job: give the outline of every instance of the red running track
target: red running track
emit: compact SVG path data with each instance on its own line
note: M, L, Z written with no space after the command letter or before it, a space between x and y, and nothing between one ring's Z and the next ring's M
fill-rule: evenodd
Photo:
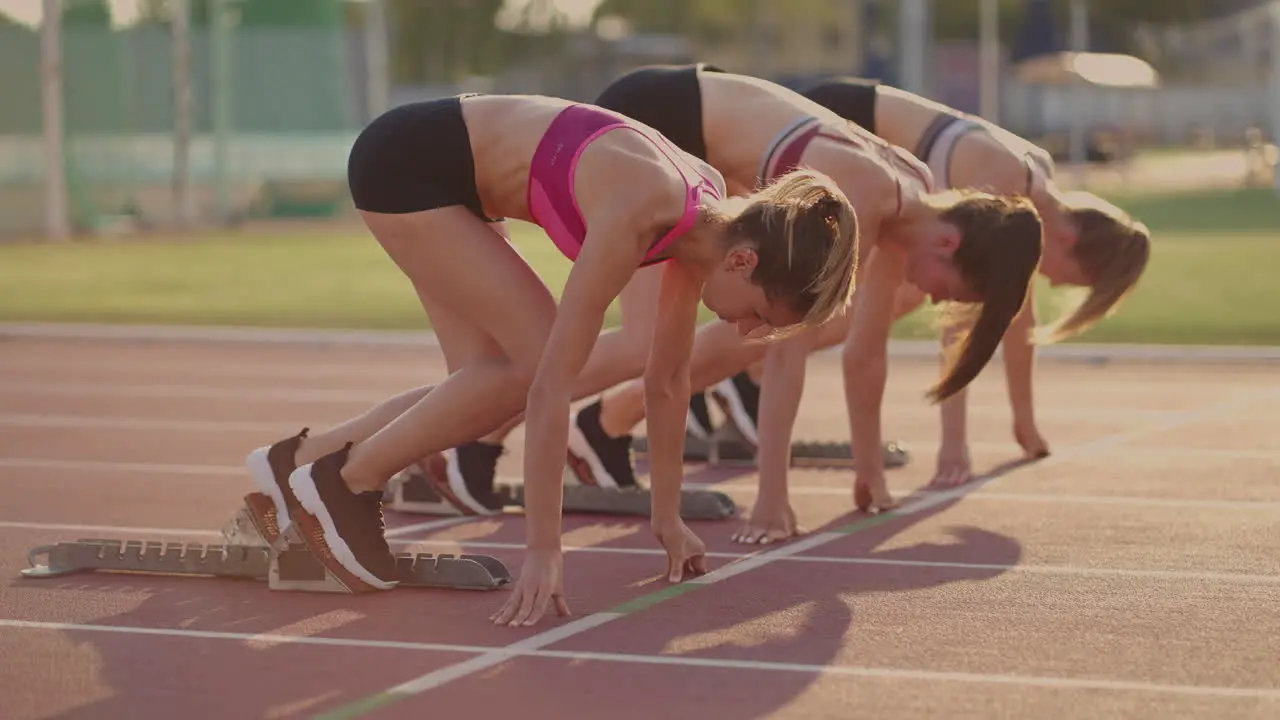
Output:
M793 505L810 536L752 552L728 541L737 521L695 525L713 553L714 582L676 596L662 578L663 561L643 519L566 516L567 594L574 616L520 629L496 628L485 621L507 593L410 590L356 597L271 592L256 582L97 574L46 580L20 579L28 547L86 536L211 542L250 485L239 466L247 450L297 430L342 420L388 394L443 376L441 357L429 349L13 340L0 345L0 638L0 701L8 718L169 717L422 717L441 710L478 717L741 718L1026 717L1280 717L1280 439L1274 368L1040 364L1039 418L1056 456L951 496L915 493L904 516L872 521L850 510L848 471L793 473ZM913 463L889 476L904 497L928 483L936 445L936 412L921 397L937 369L926 363L896 362L886 398L885 434L913 447ZM519 570L524 523L518 514L419 528L434 518L390 514L397 542L421 552L484 552ZM988 371L970 392L970 434L976 469L990 468L1016 457L999 371ZM842 439L846 433L835 362L814 357L797 434L807 439ZM690 482L716 482L750 511L754 476L690 468ZM517 475L522 439L512 436L500 472Z

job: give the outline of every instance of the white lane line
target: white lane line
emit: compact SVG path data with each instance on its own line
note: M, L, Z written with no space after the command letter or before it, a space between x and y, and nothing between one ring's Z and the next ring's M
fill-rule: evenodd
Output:
M0 457L0 468L95 472L123 472L145 474L219 476L233 475L247 478L247 471L243 466L180 464L63 459Z
M966 495L967 500L1058 504L1063 503L1090 505L1125 505L1139 507L1163 507L1193 509L1264 510L1268 511L1280 509L1280 501L1149 497L1145 496L1099 496L1041 493L1002 493L985 490ZM12 457L0 457L0 468L37 470L148 474L173 475L246 477L243 466L226 465L182 464ZM688 489L715 490L732 494L755 495L757 486L735 480L722 483L684 483ZM822 486L790 485L789 492L796 495L849 496L849 489ZM947 500L954 496L953 491L935 491L913 488L893 488L895 494L917 493L920 497L947 492ZM495 480L500 483L519 484L523 480L509 476L499 476Z
M549 650L541 649L542 642L521 641L501 648L455 644L388 641L262 633L240 633L126 626L26 621L0 619L0 627L19 631L78 632L179 638L195 640L218 640L248 644L301 645L337 648L355 648L471 654L476 657L451 666L437 676L439 682L428 681L425 676L388 689L387 693L407 695L419 693L509 659L520 657L682 667L689 667L922 681L1012 685L1016 686L1202 696L1280 699L1280 689L1252 687L1231 687L992 673L949 672L856 666L826 665L663 655ZM553 641L563 638L565 628L587 628L571 623L545 635Z
M0 337L27 339L65 339L99 341L240 343L254 345L328 345L376 348L389 346L439 348L438 338L433 331L362 330L216 326L145 325L87 323L0 322ZM1228 362L1261 363L1280 361L1280 348L1261 346L1174 345L1108 343L1072 343L1051 345L1039 349L1038 358L1096 362L1115 360L1180 363ZM939 351L937 341L893 339L888 344L889 356L935 360ZM839 346L822 351L821 355L833 355L839 351ZM997 355L991 362L998 365L1002 359Z
M1162 421L1059 452L1044 462L1084 457L1105 453L1129 441L1190 424L1259 402L1280 393L1280 385L1265 392L1251 393L1248 399L1234 400L1184 412L1172 413ZM406 697L415 693L402 689L417 687L434 688L502 662L501 651L494 651L466 663L465 670L452 666L432 671L383 693ZM966 486L905 503L888 514L896 517L919 513L927 509L973 492L984 485L997 481L1003 472L996 472L986 477L978 479ZM740 562L752 569L766 566L778 559L793 556L795 543L811 548L847 537L847 533L824 533L753 554ZM524 647L537 647L548 644L542 638L555 637L557 641L611 621L622 615L600 613L570 623L576 629L568 635L561 635L561 628L554 628L521 641ZM705 585L739 573L731 564L699 579ZM594 617L599 621L594 624L588 622ZM660 600L645 607L662 604Z
M386 538L398 538L402 536L418 532L424 532L472 522L483 519L481 516L460 516L456 517L446 517L434 520L415 523L387 530L384 534Z
M1188 509L1261 510L1271 511L1280 510L1280 501L1147 497L1139 496L1064 495L1045 493L1004 493L984 490L967 496L965 500L984 500L1008 502L1047 503L1062 503L1092 505L1122 505L1144 507L1162 507ZM713 490L733 494L756 495L759 487L735 481L724 483L685 483L683 487L693 490ZM851 497L851 490L847 488L803 485L788 487L788 494L803 496L828 496ZM924 496L944 491L919 488L890 488L897 495L912 493Z
M769 556L780 562L816 563L837 565L948 569L962 571L1018 572L1052 576L1088 576L1251 584L1280 584L1280 574L1228 573L1213 571L1171 570L1063 565L998 564L848 556L798 555L804 551L849 535L845 533L819 533L778 547L787 552ZM170 528L128 527L101 525L36 523L0 520L0 530L8 529L105 535L124 539L175 538L222 538L220 531ZM523 543L473 540L436 540L403 537L414 532L462 524L477 518L447 518L431 523L399 527L388 531L387 535L392 545L407 551L436 549L447 552L504 551L518 552L524 549ZM759 554L748 552L721 552L708 552L708 558L737 561L705 576L687 582L705 583L744 572L759 565ZM582 545L565 545L564 552L570 554L666 557L661 549Z
M296 431L299 423L281 422L214 421L179 419L128 417L110 416L106 417L70 415L0 414L0 426L35 428L126 430L149 431L242 432L275 433Z
M336 403L342 402L359 403L375 403L386 399L393 391L380 392L373 389L363 390L329 390L313 388L245 387L230 383L225 386L190 384L149 383L142 384L53 382L0 382L0 394L78 397L107 397L177 399L206 399Z

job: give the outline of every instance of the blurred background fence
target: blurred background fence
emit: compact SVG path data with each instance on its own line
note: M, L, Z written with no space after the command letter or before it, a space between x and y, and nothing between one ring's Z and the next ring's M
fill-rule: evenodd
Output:
M588 101L617 73L648 63L707 61L790 85L831 73L872 76L993 120L1050 148L1064 162L1107 167L1184 148L1219 151L1199 158L1191 176L1220 174L1226 183L1277 183L1273 147L1280 125L1280 3L1263 0L588 0L0 0L0 235L32 236L234 224L250 218L332 217L349 211L345 182L346 152L361 126L390 105L465 91L541 93Z

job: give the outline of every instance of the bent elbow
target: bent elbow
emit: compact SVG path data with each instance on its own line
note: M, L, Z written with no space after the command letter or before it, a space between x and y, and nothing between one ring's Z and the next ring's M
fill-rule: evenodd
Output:
M783 362L789 364L806 362L813 349L813 339L814 331L807 331L800 335L772 343L765 355L773 362Z
M571 394L569 384L558 378L538 375L529 379L526 394L526 412L539 412L551 406L568 403Z
M881 373L887 364L885 348L880 345L847 343L841 351L842 366L847 374L852 373L856 376Z
M680 382L679 375L674 373L647 373L644 377L644 393L647 400L651 401L656 400L663 401L675 398L680 392Z
M689 392L689 366L686 362L674 366L652 365L647 369L643 377L644 385L644 392L647 402L670 400L679 397L682 393L687 396Z

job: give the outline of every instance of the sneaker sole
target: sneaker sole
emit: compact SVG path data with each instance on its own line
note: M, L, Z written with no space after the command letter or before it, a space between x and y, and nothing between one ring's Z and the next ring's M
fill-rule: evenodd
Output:
M576 422L571 422L569 430L568 443L568 461L575 474L583 485L595 486L611 489L616 489L620 486L606 470L583 433L578 427Z
M279 527L279 517L273 501L264 493L254 492L244 496L244 502L253 526L268 546L273 546L281 534Z
M290 512L284 493L276 481L268 458L269 452L269 447L261 447L250 453L246 459L245 464L259 491L269 497L274 505L278 526L278 533L282 533L288 530L291 521Z
M688 434L705 441L710 437L711 429L703 425L701 421L693 411L689 410L686 416L686 430Z
M748 443L754 447L758 447L758 438L756 429L739 395L732 387L732 379L717 384L711 394L721 409Z
M300 534L314 555L352 592L394 589L398 583L385 581L361 565L345 541L336 530L336 526L319 494L318 489L309 473L311 465L305 465L290 475L289 483L292 491L299 502L300 508L293 520L299 523Z
M466 516L485 516L497 514L500 510L488 508L474 499L467 488L463 477L456 470L456 452L451 450L448 457L442 454L436 454L417 464L423 475L436 491L459 512ZM446 479L442 483L441 478Z

